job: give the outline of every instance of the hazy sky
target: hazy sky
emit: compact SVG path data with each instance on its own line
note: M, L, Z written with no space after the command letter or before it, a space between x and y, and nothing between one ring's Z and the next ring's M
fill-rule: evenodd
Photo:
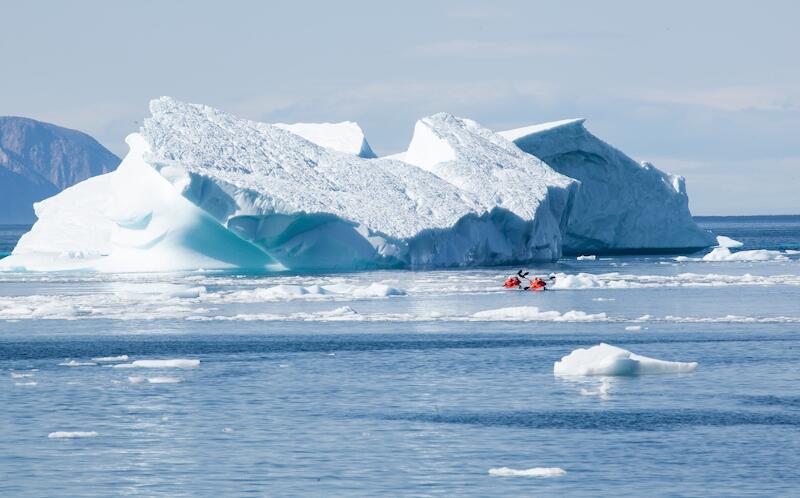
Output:
M0 115L23 115L88 132L120 156L127 152L123 140L148 113L148 100L163 95L213 106L261 121L358 121L378 154L405 150L417 118L442 110L473 119L496 130L569 117L586 117L589 130L635 157L686 177L694 214L800 214L800 2L671 1L467 2L433 1L365 2L268 2L221 1L49 2L0 0Z

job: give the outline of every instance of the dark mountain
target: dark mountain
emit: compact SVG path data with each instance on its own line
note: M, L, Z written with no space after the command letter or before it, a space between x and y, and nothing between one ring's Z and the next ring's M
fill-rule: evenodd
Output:
M0 117L0 224L31 223L36 219L31 205L87 178L114 170L121 160L91 137L81 132L26 118L16 117Z

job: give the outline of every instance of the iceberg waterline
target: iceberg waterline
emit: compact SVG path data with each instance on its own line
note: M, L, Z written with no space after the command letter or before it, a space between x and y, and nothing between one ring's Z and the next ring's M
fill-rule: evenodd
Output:
M139 132L126 138L131 150L116 171L84 181L34 206L39 220L19 242L12 255L0 261L0 268L28 270L168 271L190 269L248 268L274 270L310 270L443 267L510 264L559 258L572 226L582 185L503 137L470 120L439 113L419 121L404 160L373 157L362 131L354 123L273 125L249 121L202 105L186 104L165 97L151 102L151 114ZM655 218L644 228L659 231L662 218ZM688 216L688 209L678 209L673 217ZM653 241L643 238L641 247L653 247Z

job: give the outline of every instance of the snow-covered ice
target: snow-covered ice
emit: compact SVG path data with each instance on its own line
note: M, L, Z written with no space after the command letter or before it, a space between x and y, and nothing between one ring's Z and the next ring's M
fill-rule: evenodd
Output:
M567 473L564 469L556 467L540 467L524 469L515 469L507 467L502 467L498 468L491 468L488 472L490 476L503 477L556 477L565 475Z
M626 376L652 374L683 373L690 372L697 368L698 362L677 362L660 360L639 355L627 350L604 343L588 348L589 349L580 348L573 351L554 364L554 374L561 376L591 376L595 375L616 376Z
M275 126L296 134L322 147L358 156L364 158L372 158L376 157L359 125L353 122L346 121L338 123L298 123L292 124L276 123Z
M647 162L639 163L590 133L584 126L584 119L571 119L500 132L501 135L511 140L523 150L542 160L560 173L580 181L581 185L570 213L564 244L564 253L580 254L649 249L670 250L713 246L716 241L712 234L699 228L690 215L684 177L666 174Z
M722 246L714 249L710 252L702 257L702 261L713 261L717 262L724 261L785 261L789 259L787 255L783 251L761 249L733 252L728 248L732 246Z
M581 255L576 257L576 260L580 261L584 260L593 261L597 259L596 255Z
M738 241L726 236L718 235L716 238L718 247L734 248L738 248L744 245L742 242Z

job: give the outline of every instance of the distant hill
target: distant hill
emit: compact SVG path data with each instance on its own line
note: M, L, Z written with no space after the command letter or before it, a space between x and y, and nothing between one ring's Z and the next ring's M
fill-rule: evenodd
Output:
M118 166L120 159L87 134L77 131L22 117L0 117L0 224L31 223L36 220L32 204L56 193L89 177L113 171Z

